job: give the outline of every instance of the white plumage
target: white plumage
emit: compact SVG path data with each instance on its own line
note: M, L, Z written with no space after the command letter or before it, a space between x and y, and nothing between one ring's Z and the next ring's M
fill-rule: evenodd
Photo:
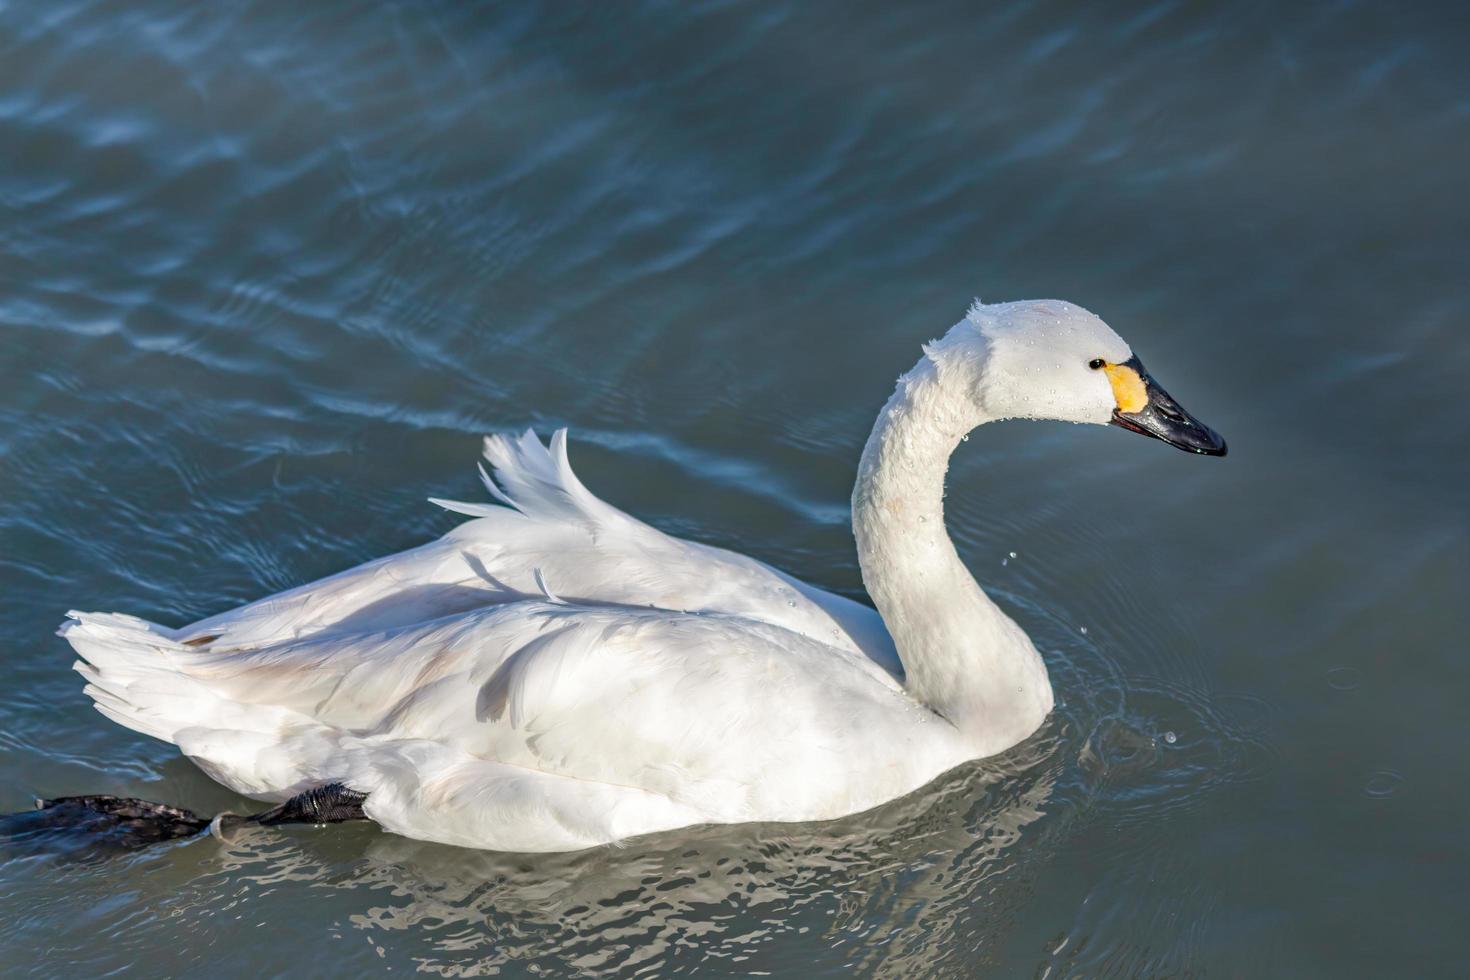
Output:
M122 725L174 743L212 777L242 794L276 801L320 783L339 781L368 794L364 812L388 830L427 840L506 850L569 850L698 822L819 820L859 811L911 791L963 761L1006 749L1035 730L1052 706L1045 668L1025 634L990 602L962 566L944 530L941 501L947 458L965 432L987 419L1038 414L1077 421L1106 422L1116 404L1106 382L1084 367L1092 357L1126 360L1131 352L1099 319L1067 303L1025 303L976 307L903 378L868 441L854 495L854 525L865 579L880 612L795 580L749 557L668 536L598 499L572 473L563 429L545 446L532 434L486 438L484 481L496 504L436 502L474 518L433 542L172 631L123 614L73 613L63 628L98 710Z

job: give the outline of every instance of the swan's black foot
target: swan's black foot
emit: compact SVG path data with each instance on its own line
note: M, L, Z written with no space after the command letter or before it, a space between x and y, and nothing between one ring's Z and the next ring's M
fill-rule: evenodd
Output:
M305 791L262 813L245 816L227 813L218 815L209 825L212 833L228 841L238 829L251 824L270 826L298 823L323 824L366 819L362 806L368 795L349 789L341 783L331 783Z
M107 850L127 850L194 836L208 829L225 840L235 831L252 824L270 826L297 823L324 824L365 818L362 806L367 797L337 782L305 791L264 812L246 816L224 813L211 820L181 808L137 799L100 795L38 800L35 810L0 817L0 844L17 844L23 841L46 850L65 850L93 846Z
M264 825L275 825L293 823L323 824L366 819L363 809L367 794L352 790L340 783L330 783L306 791L265 812L250 817L251 821Z
M208 827L210 821L182 808L130 798L97 795L38 800L34 811L6 817L6 829L12 838L21 835L35 838L83 834L121 849L129 849L194 836Z

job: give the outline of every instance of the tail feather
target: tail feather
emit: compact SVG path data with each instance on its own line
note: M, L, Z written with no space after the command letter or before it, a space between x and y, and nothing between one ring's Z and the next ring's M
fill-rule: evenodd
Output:
M292 709L240 700L209 684L210 670L233 655L190 646L176 639L179 633L129 615L73 612L59 631L81 657L73 666L88 682L83 689L99 712L122 726L173 744L217 780L246 795L272 798L291 791L305 778L312 759L331 758L331 731Z
M215 690L192 673L190 668L203 667L223 656L188 646L174 638L178 632L128 615L73 612L59 631L81 658L72 667L88 681L84 689L100 712L123 726L177 745L179 733L190 728L235 729L266 732L279 730L281 724L297 720L280 718L281 709L237 701Z
M183 662L192 659L191 650L176 640L176 631L124 614L69 612L69 620L58 631L82 658L73 666L88 682L84 690L103 714L128 728L174 743L176 731L209 716L220 699L185 672Z

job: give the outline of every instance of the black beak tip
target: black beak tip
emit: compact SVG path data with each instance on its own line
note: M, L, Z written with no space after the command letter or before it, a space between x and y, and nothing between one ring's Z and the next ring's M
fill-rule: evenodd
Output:
M1162 441L1183 451L1198 455L1218 457L1226 456L1228 449L1225 440L1212 429L1187 416L1179 417L1176 412L1172 418L1150 411L1140 414L1125 414L1116 410L1110 423L1124 429Z
M1201 455L1220 457L1227 455L1228 447L1224 439L1211 429L1205 429L1201 443L1191 447L1194 452Z

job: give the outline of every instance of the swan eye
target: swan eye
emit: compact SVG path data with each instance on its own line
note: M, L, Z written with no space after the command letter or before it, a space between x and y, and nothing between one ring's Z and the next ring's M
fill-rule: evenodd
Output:
M1102 358L1095 358L1088 363L1089 369L1098 370L1104 366L1105 362Z

